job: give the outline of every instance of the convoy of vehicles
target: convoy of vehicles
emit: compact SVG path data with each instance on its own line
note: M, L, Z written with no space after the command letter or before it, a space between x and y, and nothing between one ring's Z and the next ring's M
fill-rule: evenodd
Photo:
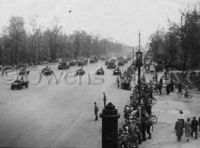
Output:
M121 71L117 65L119 66L123 66L126 62L125 58L119 57L118 58L114 57L109 58L107 57L102 57L82 58L83 57L75 59L60 60L60 61L57 68L59 69L57 70L66 70L70 68L70 66L78 66L82 67L75 71L75 76L79 75L83 76L86 73L84 69L83 71L83 66L87 65L89 60L89 63L96 63L98 60L105 61L105 65L107 65L107 68L110 69L114 69L113 71L113 75L121 75ZM18 79L12 83L11 84L11 89L17 89L28 88L29 82L24 80L23 79L23 78L25 75L29 75L30 71L27 67L28 66L21 65L23 66L17 66L19 69L19 73L18 73L22 78L21 80ZM53 74L54 72L47 62L46 63L47 67L46 65L43 69L42 67L42 71L41 71L44 76L49 76ZM104 75L105 73L105 72L102 66L101 68L97 69L96 73L94 74L99 75ZM7 72L5 69L6 68L0 68L3 69ZM130 86L124 86L126 88ZM121 85L126 85L125 83ZM128 62L128 59L127 60Z

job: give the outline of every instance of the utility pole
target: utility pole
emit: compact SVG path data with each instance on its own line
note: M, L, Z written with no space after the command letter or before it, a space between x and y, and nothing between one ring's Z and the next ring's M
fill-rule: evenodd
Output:
M141 50L141 38L140 40L141 36L140 31L139 33L139 50Z
M140 76L141 72L141 68L142 67L138 66L138 86L139 96L139 100L141 104L141 85L140 87L141 83L141 79ZM140 41L141 35L139 31L139 50L140 52L141 44L141 39Z
M139 49L136 53L136 65L138 69L138 90L139 94L138 92L139 95L138 100L140 104L141 102L141 82L140 78L141 70L141 66L143 65L142 60L142 52L140 50L141 46L140 39L141 35L139 32Z

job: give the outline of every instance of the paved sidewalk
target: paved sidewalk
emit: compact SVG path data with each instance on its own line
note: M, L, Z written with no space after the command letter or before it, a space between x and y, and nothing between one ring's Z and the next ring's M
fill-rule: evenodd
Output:
M200 146L200 131L199 134L199 138L196 140L191 138L189 143L187 142L185 137L183 135L183 137L181 142L177 142L177 138L175 135L175 131L174 129L176 120L177 120L179 112L181 109L184 113L186 118L188 117L193 118L191 117L196 116L198 119L200 115L200 101L199 96L195 95L194 96L194 97L189 100L184 98L181 98L176 95L176 93L171 93L168 97L165 93L161 96L157 96L158 101L156 105L153 108L153 113L155 113L156 114L158 118L158 122L154 127L153 135L151 140L149 140L141 145L140 144L140 148L192 148L199 148Z

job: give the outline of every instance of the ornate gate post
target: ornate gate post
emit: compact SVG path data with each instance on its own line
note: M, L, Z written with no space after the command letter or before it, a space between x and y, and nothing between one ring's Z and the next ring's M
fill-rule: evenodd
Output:
M103 110L103 111L100 115L100 116L102 119L102 148L118 148L118 118L121 116L118 113L117 109L115 109L115 107L110 101Z

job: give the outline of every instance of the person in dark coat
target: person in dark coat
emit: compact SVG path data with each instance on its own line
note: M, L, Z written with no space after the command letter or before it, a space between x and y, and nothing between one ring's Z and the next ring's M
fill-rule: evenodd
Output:
M162 77L159 82L159 85L158 88L161 96L162 92L163 82Z
M178 86L178 93L181 94L182 94L182 85L179 81Z
M136 123L137 129L137 134L138 140L138 144L141 144L142 142L141 128L141 124L140 123Z
M99 120L98 119L98 107L95 101L94 104L94 109L95 117L95 121Z
M145 104L146 112L149 114L147 115L152 115L152 105L149 103L148 102L146 106Z
M142 113L141 120L141 126L142 140L145 141L146 141L146 137L147 125L147 116L146 118L145 114Z
M155 80L157 83L158 75L155 71Z
M175 84L173 78L170 83L170 91L173 92L174 92L174 88Z
M147 132L149 136L148 139L151 139L151 128L153 125L151 121L149 120L148 119L147 126Z
M179 141L181 141L181 137L183 133L183 129L184 127L182 122L181 119L178 119L178 121L176 121L175 127L177 139Z
M120 87L120 84L119 77L117 77L117 86Z
M129 128L130 138L131 144L129 145L134 145L134 143L137 148L138 146L138 142L137 129L136 123L134 123L128 127L131 127Z
M195 139L197 139L197 137L198 131L197 133L198 125L198 120L197 122L196 117L193 117L193 119L191 123L191 127L192 131L191 135L193 138L193 133L195 133Z
M106 101L107 101L105 92L103 92L104 97L103 95L104 108L106 105Z
M170 93L170 83L168 83L166 87L166 90L168 96Z

